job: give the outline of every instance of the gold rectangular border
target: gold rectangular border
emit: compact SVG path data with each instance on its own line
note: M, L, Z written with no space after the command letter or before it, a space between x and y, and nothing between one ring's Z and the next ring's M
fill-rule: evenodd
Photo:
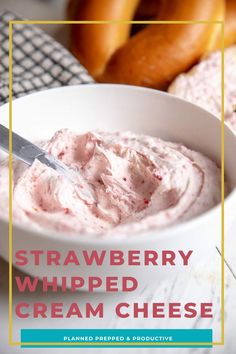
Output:
M225 339L224 296L224 284L225 280L224 265L224 255L225 253L224 242L224 171L225 167L224 162L224 144L225 146L224 137L224 21L140 21L111 20L101 21L45 21L37 20L33 21L13 20L9 22L9 345L12 346L33 345L38 346L42 345L53 346L57 345L64 346L73 346L77 345L86 346L89 344L103 347L117 344L112 342L100 343L86 343L82 342L76 343L57 343L17 342L13 341L13 318L12 313L13 301L13 293L12 295L13 283L12 279L13 271L13 245L12 222L12 140L12 84L13 80L12 59L12 48L13 26L15 24L69 24L208 24L212 23L221 25L221 341L209 343L207 342L197 343L191 342L173 343L158 343L148 342L144 345L151 346L181 346L185 345L198 346L200 345L205 346L220 346L224 345ZM139 346L141 343L119 343L119 346Z

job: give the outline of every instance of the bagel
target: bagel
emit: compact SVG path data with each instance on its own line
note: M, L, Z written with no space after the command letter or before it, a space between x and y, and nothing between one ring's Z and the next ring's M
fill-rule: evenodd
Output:
M226 18L225 37L225 45L228 46L234 43L236 43L236 1L234 0L227 0L226 3Z
M163 89L180 73L189 69L201 56L215 47L220 28L219 24L150 24L131 37L130 38L131 24L112 24L80 24L72 26L71 43L71 49L73 53L87 69L92 76L98 81L103 82L123 83ZM157 0L159 13L154 16L154 20L171 20L175 21L182 20L224 20L224 0ZM74 10L73 18L77 20L132 20L140 4L140 0L87 0L83 1L71 0L71 6ZM156 8L152 5L151 9Z
M224 43L225 47L227 47L235 43L236 43L236 0L226 0L225 7L225 30ZM216 49L221 48L221 38L220 33L219 35L216 42Z
M109 24L89 25L84 24L72 26L72 34L71 49L73 53L87 69L92 76L96 79L103 73L107 62L116 49L124 44L129 36L131 25L113 24ZM70 14L72 18L78 20L119 20L122 18L128 20L134 16L135 9L138 5L139 0L89 0L73 0L70 4L70 9L74 8L74 14Z

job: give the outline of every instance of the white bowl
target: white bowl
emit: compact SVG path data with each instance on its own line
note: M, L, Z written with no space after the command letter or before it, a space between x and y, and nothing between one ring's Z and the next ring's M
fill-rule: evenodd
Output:
M13 101L13 130L32 141L51 137L57 129L68 128L83 132L99 128L110 131L121 131L130 130L134 132L156 136L175 142L180 142L193 149L207 155L221 165L221 123L217 118L208 112L192 104L165 93L150 89L120 85L109 85L95 84L57 88L29 95ZM221 232L221 206L219 205L211 210L187 222L159 231L146 231L140 234L132 235L128 240L98 239L87 239L85 235L66 236L48 231L41 233L26 228L22 225L13 225L13 251L20 249L60 250L63 256L70 250L76 250L80 256L83 250L106 250L119 249L126 253L131 249L142 251L151 249L160 252L164 250L193 250L191 265L196 263L200 258L209 256L209 252L213 251L216 244L220 244ZM103 280L107 276L133 276L137 278L140 284L150 282L154 277L158 282L162 277L170 276L183 268L179 260L175 260L178 264L174 267L168 267L122 266L110 267L106 265L102 267L85 266L82 261L80 266L36 266L30 265L18 268L35 276L53 275L62 276L100 276ZM225 126L225 174L233 189L236 184L236 166L235 162L236 138L229 129ZM236 195L235 190L225 199L225 224L228 229L235 215ZM0 240L0 255L8 261L8 223L0 218L1 235ZM1 123L8 126L8 103L0 108Z

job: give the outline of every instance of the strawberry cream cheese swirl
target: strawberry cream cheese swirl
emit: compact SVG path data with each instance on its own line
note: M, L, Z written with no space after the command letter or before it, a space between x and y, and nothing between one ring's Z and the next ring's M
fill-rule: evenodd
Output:
M199 153L191 150L180 144L167 142L155 137L134 134L130 132L112 133L98 131L79 134L64 129L55 133L51 140L43 144L43 148L75 170L79 169L90 185L96 195L97 203L89 204L80 198L75 186L55 171L42 164L36 160L30 168L19 162L14 161L13 174L13 218L16 223L26 224L31 227L43 230L47 229L68 234L78 234L108 236L128 235L147 230L164 228L193 218L210 209L220 202L221 194L221 179L220 170L213 161ZM8 174L8 164L3 162L0 171L0 193L7 205L8 196L5 185Z

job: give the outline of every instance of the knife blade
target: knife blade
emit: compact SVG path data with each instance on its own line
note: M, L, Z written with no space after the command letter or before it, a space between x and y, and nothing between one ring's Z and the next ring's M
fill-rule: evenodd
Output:
M36 159L42 163L55 170L60 174L64 176L73 183L80 185L80 191L81 196L86 202L90 203L94 203L96 199L95 196L88 183L83 177L80 172L81 171L71 169L65 164L61 161L57 159L46 151L34 144L17 134L12 131L12 153L16 158L31 166ZM5 152L9 153L9 129L4 126L0 123L0 146Z

